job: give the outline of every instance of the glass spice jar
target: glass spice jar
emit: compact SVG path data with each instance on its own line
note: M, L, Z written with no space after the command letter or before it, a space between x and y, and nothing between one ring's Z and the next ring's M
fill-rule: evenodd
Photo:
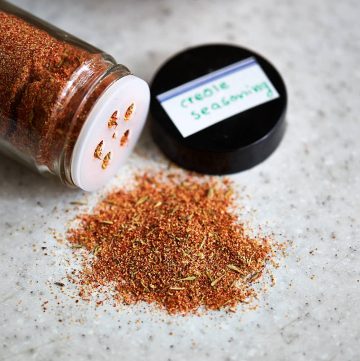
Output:
M42 173L53 174L60 178L63 183L89 191L97 189L105 183L114 175L130 153L139 137L147 116L150 96L148 85L142 80L132 75L125 66L117 64L111 56L63 31L4 1L0 1L0 151Z

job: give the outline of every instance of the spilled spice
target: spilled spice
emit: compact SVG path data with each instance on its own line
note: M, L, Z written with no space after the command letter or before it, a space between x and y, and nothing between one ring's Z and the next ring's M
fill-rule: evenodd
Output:
M78 217L80 222L77 228L69 230L68 239L74 250L80 247L86 250L87 255L83 258L81 270L69 277L80 286L80 296L85 299L95 292L103 292L104 286L111 289L105 297L113 299L119 303L132 304L142 301L154 303L172 314L196 312L200 307L210 310L226 308L232 310L238 303L247 303L257 296L255 284L264 274L267 264L273 259L275 248L271 238L263 236L251 236L236 214L234 191L229 180L210 177L200 177L185 173L158 174L138 174L131 189L121 189L109 194L95 209L92 214L85 214Z

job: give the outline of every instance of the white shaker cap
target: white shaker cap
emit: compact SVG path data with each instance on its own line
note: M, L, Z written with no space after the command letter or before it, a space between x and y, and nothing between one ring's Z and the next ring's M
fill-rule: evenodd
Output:
M149 108L150 96L149 87L145 81L132 75L127 75L117 80L99 97L84 123L74 147L71 162L71 174L74 184L85 191L94 191L108 182L125 162L133 149L140 135L146 120Z

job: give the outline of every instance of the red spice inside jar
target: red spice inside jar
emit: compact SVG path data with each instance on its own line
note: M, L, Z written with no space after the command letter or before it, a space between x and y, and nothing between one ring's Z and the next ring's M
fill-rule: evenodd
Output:
M0 136L10 142L16 149L33 158L38 165L45 165L52 170L69 138L72 146L91 106L109 83L109 79L97 89L95 93L90 98L83 114L77 114L75 127L73 121L80 103L87 94L87 89L84 84L97 78L108 69L108 64L103 61L101 53L92 53L69 42L60 39L37 26L33 25L14 14L0 11Z

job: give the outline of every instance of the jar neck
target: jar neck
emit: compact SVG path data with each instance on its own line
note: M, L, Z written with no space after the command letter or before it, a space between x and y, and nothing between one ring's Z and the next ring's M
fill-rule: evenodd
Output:
M58 107L58 113L53 115L59 119L65 119L66 124L59 125L63 133L63 140L60 142L56 159L54 163L54 167L51 171L60 177L62 182L70 186L75 186L71 176L71 159L74 146L79 135L91 111L102 94L116 81L121 78L130 74L130 71L124 66L116 63L113 58L105 54L101 54L98 59L85 64L73 75L73 79L69 83L68 89L64 89L64 93L61 97L66 103Z

